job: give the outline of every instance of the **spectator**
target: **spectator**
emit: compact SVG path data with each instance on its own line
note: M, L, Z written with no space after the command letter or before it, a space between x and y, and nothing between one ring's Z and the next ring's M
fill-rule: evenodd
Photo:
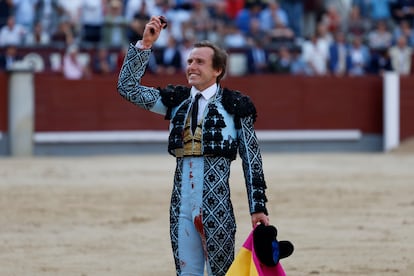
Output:
M24 42L24 38L27 33L27 31L24 27L20 25L15 22L15 18L13 15L8 17L7 23L0 31L0 46L11 45L21 46Z
M338 11L337 7L333 4L331 4L327 7L326 11L322 16L321 20L322 24L326 26L328 32L330 33L334 33L338 31L342 28L342 21L343 19Z
M304 60L307 66L307 74L314 76L322 76L327 74L328 48L327 44L322 41L318 39L316 34L311 37L311 39L304 42L302 52L303 56L303 60Z
M209 14L205 4L201 1L194 1L193 7L189 21L185 22L185 26L186 30L191 30L193 36L195 36L198 41L209 39L208 38L213 25Z
M181 59L181 68L184 69L187 67L187 60L190 53L193 47L194 42L195 42L194 38L188 37L184 39L184 41L180 44L179 48Z
M392 35L391 31L389 31L388 27L385 21L381 20L376 23L376 25L375 29L369 32L368 35L368 46L372 49L384 49L389 48L392 44Z
M287 46L282 46L278 48L278 53L274 58L269 58L271 59L270 64L270 68L271 72L272 72L280 74L290 74L292 69L292 56L290 51Z
M393 41L396 42L400 36L404 35L407 39L407 42L408 46L413 47L414 47L414 30L412 26L410 26L409 22L406 20L401 20L399 24L394 28L393 37Z
M173 8L170 3L166 0L162 0L164 3L160 12L159 15L164 15L168 19L168 23L169 31L174 38L178 41L182 41L186 35L184 32L186 23L190 20L191 14L191 9L183 8Z
M133 16L132 20L127 20L127 22L130 22L127 28L127 34L128 40L130 43L134 43L142 38L142 36L146 22L150 19L150 16L145 1L143 1L140 7L137 11Z
M400 36L397 41L397 44L389 49L389 54L391 61L392 69L401 75L409 75L411 72L412 50L412 48L407 45L407 38L404 36Z
M95 47L101 42L102 38L102 30L104 18L104 8L102 0L83 0L81 8L81 42L84 47Z
M388 49L379 49L377 50L373 50L371 54L370 71L370 73L378 75L382 75L385 71L391 71L392 67Z
M35 24L33 32L28 33L26 37L25 44L27 46L48 46L50 45L50 41L51 39L49 33L43 30L43 26L41 22L39 22Z
M13 0L14 8L15 20L17 25L21 25L22 26L28 31L32 31L34 25L35 17L35 6L38 0Z
M69 45L73 44L75 40L75 36L73 31L72 30L72 26L69 20L65 18L63 18L61 22L58 24L58 28L57 29L51 36L51 43L53 47L64 48Z
M116 68L115 64L108 50L105 46L103 46L98 48L93 59L93 64L92 68L94 73L96 74L105 75L114 73Z
M261 11L259 15L260 27L262 31L268 32L275 28L277 26L288 26L288 18L287 14L280 6L278 1L276 0L269 0L267 6Z
M149 0L128 0L126 1L125 10L125 17L128 22L131 22L134 18L137 13L141 13L144 6L145 6L145 12L146 12L148 16L157 15L156 6L156 2L160 2L159 1Z
M406 20L412 25L414 24L414 0L394 0L393 9L393 16L398 25L399 21Z
M368 47L362 43L362 38L358 36L355 36L353 39L352 44L350 48L350 57L351 63L349 71L350 76L361 76L366 74L370 64L371 60L370 52Z
M44 31L49 34L55 32L59 23L60 19L64 12L63 8L59 5L59 0L37 0L35 7L35 25L40 22Z
M103 44L107 47L121 47L129 42L126 34L128 23L122 13L123 9L121 0L110 0L108 4L108 13L104 16L103 37Z
M168 46L159 50L156 56L157 64L157 72L160 74L166 74L171 75L180 72L182 69L182 62L181 53L178 47L176 40L170 35L168 42Z
M63 10L63 14L58 23L58 26L62 20L67 21L68 21L69 24L72 30L75 37L76 37L80 34L81 30L81 12L82 4L83 0L59 0L59 6L61 6Z
M371 21L368 19L362 16L360 10L359 6L355 5L351 7L351 9L349 14L347 18L344 22L342 31L346 34L347 38L352 39L353 36L363 36L363 37L368 33L371 28Z
M226 6L226 12L229 17L231 20L235 20L240 11L244 8L245 2L245 0L225 0ZM222 1L218 1L216 2L220 2Z
M254 2L250 4L245 6L237 15L235 22L238 29L245 35L249 33L250 31L251 20L254 19L259 19L260 14L262 7L260 3L261 2L255 1Z
M296 76L303 75L309 75L309 73L307 71L307 66L302 57L302 55L300 47L294 47L290 50L291 54L291 62L290 69L291 74Z
M228 5L227 2L221 1L216 1L213 5L210 17L211 17L212 26L209 35L208 40L212 41L214 43L218 44L222 47L224 46L222 42L227 31L227 25L228 27L231 23L232 25L232 20L228 14L226 13L226 9Z
M295 37L301 37L303 36L302 31L304 12L304 5L303 0L281 0L280 4L281 4L282 9L286 11L288 18L289 23L288 27L294 31Z
M78 49L76 45L71 45L66 52L63 59L63 74L66 79L73 80L78 80L89 76L90 72L89 71L88 64L84 64L80 62Z
M7 45L5 50L4 53L0 54L0 71L3 70L10 70L15 62L23 59L23 57L22 56L18 54L17 47L14 45Z
M374 1L369 1L368 7L369 11L368 15L370 19L371 20L375 22L379 21L383 21L389 24L392 18L391 17L390 3L395 0L376 0Z
M7 20L10 15L12 15L13 9L13 0L0 0L0 29L7 24Z
M263 45L268 45L269 39L270 39L268 33L260 28L260 23L259 19L255 18L254 18L250 21L250 25L249 32L245 35L248 40L254 40L256 41L261 40Z
M316 24L320 19L324 11L324 0L307 0L305 1L304 2L304 8L303 29L302 36L305 37L309 37L316 32Z
M337 32L335 35L335 40L329 47L329 69L331 73L337 76L342 76L347 74L350 68L351 62L350 58L349 51L350 46L346 42L345 38L345 34L341 32Z
M255 39L251 39L252 46L247 50L247 61L246 59L247 64L246 64L248 71L248 73L252 74L256 74L267 73L269 70L269 55L268 51L264 48L263 42L264 41L259 38Z
M228 27L228 31L224 39L223 44L224 42L224 47L228 49L231 48L243 48L247 46L247 41L245 36L242 32L236 25L232 24Z

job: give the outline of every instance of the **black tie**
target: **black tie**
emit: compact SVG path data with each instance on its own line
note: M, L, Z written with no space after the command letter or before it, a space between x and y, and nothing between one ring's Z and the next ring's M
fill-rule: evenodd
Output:
M197 93L195 97L192 106L192 112L191 125L192 133L194 134L197 127L198 117L198 101L201 96L202 96L201 93Z

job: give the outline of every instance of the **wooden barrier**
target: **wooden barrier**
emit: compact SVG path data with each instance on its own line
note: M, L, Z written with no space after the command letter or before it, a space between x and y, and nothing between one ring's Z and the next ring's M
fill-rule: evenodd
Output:
M323 130L356 129L365 134L382 135L382 79L376 76L338 78L334 77L299 77L276 75L256 75L245 77L228 77L223 82L223 86L242 91L253 99L258 111L258 117L256 125L257 130ZM35 79L36 94L35 101L35 132L66 131L157 130L166 130L169 124L159 115L146 112L126 101L116 91L117 75L106 77L95 76L91 79L75 81L67 80L60 75L44 74L36 74ZM401 78L401 140L414 135L414 125L411 121L414 115L413 77ZM7 75L0 72L0 131L7 132ZM164 86L168 84L186 84L184 76L158 76L147 74L142 83L149 86Z

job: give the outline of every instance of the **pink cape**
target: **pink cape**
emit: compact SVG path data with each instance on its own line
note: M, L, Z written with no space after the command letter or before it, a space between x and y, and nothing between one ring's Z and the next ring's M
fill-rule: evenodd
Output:
M272 267L265 266L261 264L256 255L254 250L253 241L253 230L247 238L228 271L225 276L286 276L284 270L279 262L276 266Z

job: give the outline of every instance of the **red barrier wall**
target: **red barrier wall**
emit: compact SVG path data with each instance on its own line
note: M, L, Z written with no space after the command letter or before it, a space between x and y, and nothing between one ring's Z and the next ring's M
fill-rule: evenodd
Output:
M406 77L402 78L401 77L400 88L400 129L400 137L401 141L407 138L414 136L414 77Z
M257 129L359 129L366 133L382 133L382 106L381 79L377 77L357 78L305 78L286 76L267 75L244 78L228 78L223 82L223 86L239 90L251 96L257 107L259 116L256 125ZM65 130L111 130L166 129L169 125L158 115L152 114L135 107L119 96L116 90L116 78L96 78L92 80L78 81L65 80L60 77L52 77L48 75L38 75L36 79L36 131ZM154 86L164 86L170 83L185 83L184 77L171 76L161 78L149 75L144 78L145 85Z
M382 89L382 79L374 75L361 78L352 78L318 77L314 78L272 75L263 76L229 77L223 81L223 86L242 91L253 99L258 110L257 129L293 130L298 129L358 129L367 134L381 134L383 125L382 110L383 106ZM36 92L35 101L35 131L42 131L145 130L151 129L166 130L169 124L159 115L150 113L134 106L119 95L116 89L117 75L110 77L94 77L88 80L74 81L66 80L61 76L49 74L36 74L35 79ZM414 116L414 78L401 78L401 140L414 135L414 125L411 121ZM0 72L0 131L7 131L7 74ZM162 76L146 75L143 80L143 85L154 86L164 86L170 83L177 84L186 84L184 76Z

